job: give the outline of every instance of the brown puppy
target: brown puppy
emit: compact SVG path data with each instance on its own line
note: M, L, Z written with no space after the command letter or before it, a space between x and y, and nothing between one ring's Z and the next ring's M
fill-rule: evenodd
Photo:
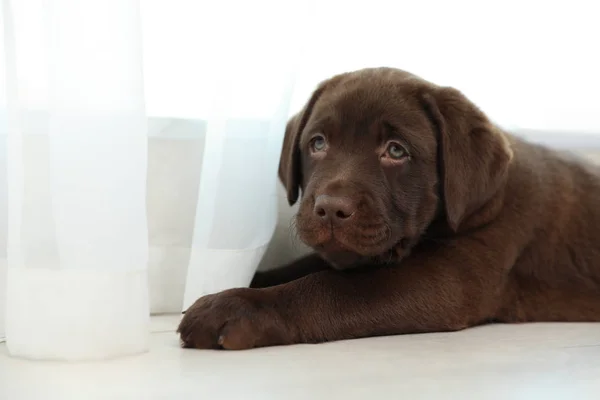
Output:
M303 195L297 218L299 237L319 253L285 269L257 276L252 288L233 289L199 299L186 313L178 329L185 347L238 349L294 343L311 343L389 334L458 330L490 321L513 322L542 321L600 321L600 171L590 165L505 134L456 89L436 86L406 72L380 67L335 76L318 87L303 110L288 123L280 166L280 177L286 187L290 205Z

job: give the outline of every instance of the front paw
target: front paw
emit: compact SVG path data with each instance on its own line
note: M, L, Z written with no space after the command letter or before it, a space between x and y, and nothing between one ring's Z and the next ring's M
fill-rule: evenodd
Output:
M282 315L277 309L270 293L257 289L240 288L228 290L215 294L202 297L195 302L186 312L177 331L180 335L182 346L187 348L239 350L265 346L292 343L291 328L284 323Z

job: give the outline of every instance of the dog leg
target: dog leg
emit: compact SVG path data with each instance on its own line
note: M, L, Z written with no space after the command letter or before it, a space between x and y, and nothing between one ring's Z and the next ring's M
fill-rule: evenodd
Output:
M395 266L338 272L333 270L317 272L281 285L259 289L234 289L201 298L188 310L179 328L184 347L240 349L284 344L321 342L382 335L458 330L479 324L494 317L498 306L496 288L500 287L506 271L495 262L497 254L474 259L471 252L458 252L454 249L436 251L434 256L412 257ZM494 280L484 281L474 272L485 266L490 272L485 278Z
M299 259L286 266L272 270L263 272L257 272L254 277L250 285L251 288L261 288L279 285L280 284L287 283L313 273L325 270L330 268L328 264L320 257L316 254L310 254Z

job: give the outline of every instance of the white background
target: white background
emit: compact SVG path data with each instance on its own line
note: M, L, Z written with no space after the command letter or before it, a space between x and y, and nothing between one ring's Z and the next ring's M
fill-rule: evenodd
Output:
M209 112L216 64L234 74L260 59L266 65L278 62L279 57L293 56L298 68L297 82L290 112L299 110L317 83L336 73L371 66L390 66L404 69L440 84L457 87L480 106L495 121L507 128L520 131L533 131L539 135L587 136L600 134L600 3L593 0L506 1L440 0L407 1L377 0L362 1L314 0L301 1L263 0L248 1L242 0L140 0L142 8L144 70L147 114L154 116L202 119ZM255 67L255 79L247 85L251 95L241 87L239 92L245 94L238 114L251 114L253 104L269 104L259 87L270 84L269 75ZM261 36L270 42L271 51L255 51L243 38L247 29L262 30ZM252 23L255 14L271 14L281 20L266 27ZM219 60L207 59L206 47L222 49ZM0 62L0 93L3 92L4 65ZM2 94L0 104L6 100Z
M227 2L187 0L142 0L147 109L150 114L174 117L201 117L205 112L205 104L197 100L209 75L204 63L202 48L209 41L233 44L244 33L235 27L239 21L251 21L254 13L269 13L270 6L285 7L289 19L284 30L271 32L276 41L272 52L265 57L264 63L273 62L299 35L301 44L297 47L298 79L291 112L297 111L318 82L333 74L362 67L386 65L405 69L440 84L454 86L463 91L497 122L510 129L563 133L567 135L600 135L600 3L591 0L531 1L429 1L290 1ZM227 7L233 18L220 21L207 21L202 16L220 7ZM232 52L224 51L222 62L235 70L245 68L244 62ZM253 3L253 9L231 7L232 3ZM257 79L268 85L268 77L258 75Z

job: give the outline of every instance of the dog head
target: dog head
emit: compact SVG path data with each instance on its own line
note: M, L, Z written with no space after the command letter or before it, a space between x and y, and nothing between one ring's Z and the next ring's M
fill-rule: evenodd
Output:
M300 238L334 266L341 269L374 262L396 261L404 257L419 240L434 220L443 219L451 230L458 231L463 223L494 196L504 183L512 154L506 138L480 110L455 89L436 86L404 71L388 68L376 68L357 71L336 76L320 84L303 109L287 123L279 173L280 178L286 188L289 203L294 204L302 193L297 219L297 227Z

